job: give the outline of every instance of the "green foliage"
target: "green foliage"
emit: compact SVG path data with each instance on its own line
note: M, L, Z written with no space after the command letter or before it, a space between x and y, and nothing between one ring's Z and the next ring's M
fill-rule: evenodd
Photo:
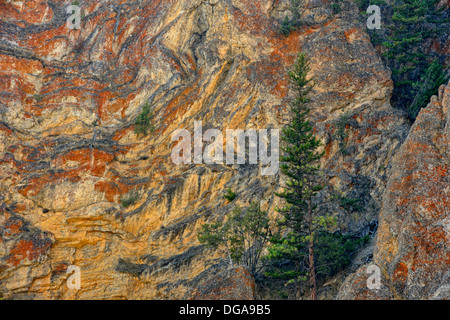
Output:
M79 0L75 0L71 2L71 5L78 6L80 5L80 1Z
M150 132L154 132L155 128L152 122L153 117L153 113L150 108L149 102L147 101L143 106L141 114L139 114L135 122L135 133L138 134L142 134L145 136Z
M213 248L217 248L223 244L226 245L229 237L229 224L224 224L220 222L217 222L212 224L203 224L200 231L198 233L198 238L199 242Z
M431 96L437 93L439 85L444 77L445 71L435 66L436 56L424 51L430 38L437 38L448 33L449 24L448 12L445 8L436 9L438 0L427 1L423 0L396 0L389 4L382 0L355 0L362 12L365 16L367 7L372 4L381 6L385 22L390 22L387 27L379 30L367 30L374 45L383 45L386 50L383 54L387 64L392 70L392 76L394 83L394 92L392 100L394 106L406 111L410 119L414 121L421 108L426 107ZM432 79L424 86L426 73L430 74Z
M292 13L292 19L291 19L286 15L283 21L281 22L280 27L280 31L283 35L287 37L292 31L296 30L296 29L300 22L300 0L291 0L291 3L290 10Z
M355 199L343 197L341 197L340 200L340 205L348 212L360 212L363 210L363 206L360 205L361 201L360 199Z
M300 11L300 0L291 0L291 7L290 9L293 14L293 20L295 24L298 24L300 21L300 16L301 18Z
M266 275L286 281L286 285L294 285L296 292L296 297L299 298L299 288L302 283L309 280L312 300L316 298L316 279L318 275L327 276L335 273L350 263L352 255L356 250L362 241L349 236L343 236L330 232L336 225L336 220L334 216L321 209L327 202L339 200L341 205L346 211L353 212L362 210L359 200L337 195L329 197L323 196L317 197L318 193L325 187L320 167L320 160L324 153L317 151L322 144L314 135L312 126L309 120L309 95L313 87L313 80L308 77L310 69L308 60L305 54L300 54L292 70L289 74L295 97L290 107L292 119L282 130L282 138L281 172L287 177L287 181L282 192L275 194L284 200L286 205L276 210L282 215L278 222L279 230L270 240L271 244L268 248L268 253L265 257L268 263ZM345 128L350 120L350 114L344 113L337 121L337 134L343 141L346 136Z
M350 114L348 111L340 115L336 122L335 127L336 125L336 131L334 137L335 138L339 141L339 148L343 156L348 155L348 152L346 148L346 144L345 140L348 136L348 133L346 132L346 128L351 118Z
M448 32L448 29L439 18L440 14L436 10L436 1L414 0L396 0L392 7L393 13L391 19L392 23L388 27L390 32L383 44L387 49L384 55L393 72L394 87L393 102L396 107L406 110L411 120L415 119L421 108L425 107L428 103L431 96L437 92L438 84L443 81L444 74L443 69L437 66L436 62L430 62L430 55L425 52L426 42L430 38L434 38L439 36L441 32ZM428 73L433 79L424 84L425 79L424 77ZM438 21L438 23L430 23L431 20Z
M232 239L233 243L232 242L233 253L237 259L243 262L243 264L249 267L253 274L257 273L258 262L259 262L263 248L268 241L271 234L269 222L270 222L267 211L261 211L258 202L252 202L247 210L243 211L240 207L236 207L231 218L231 230L234 235Z
M294 22L287 16L285 16L285 18L281 24L280 27L280 31L283 35L287 37L290 33L296 29L295 26Z
M267 211L261 211L258 202L252 202L247 209L243 209L238 206L236 206L228 220L224 223L218 222L211 224L203 224L198 234L198 242L214 248L225 247L227 251L231 266L234 263L241 263L249 267L254 276L258 271L258 266L264 246L268 241L271 234L269 223L270 222Z
M436 60L431 63L426 72L419 82L413 84L414 88L415 88L417 93L408 110L409 116L414 119L416 118L420 110L428 104L430 100L433 95L437 94L439 88L442 84L446 83L446 77L444 73L444 69L442 65Z
M129 206L133 205L137 202L139 198L139 194L138 191L134 190L128 192L125 196L121 197L119 201L124 208L128 208Z
M43 95L41 94L36 94L32 97L34 98L36 102L40 102L43 98Z
M290 109L292 116L291 122L282 129L282 138L281 172L287 177L287 181L282 192L275 194L287 203L283 208L276 208L282 217L278 223L280 230L271 240L272 245L269 247L267 259L273 262L272 267L266 274L270 276L287 280L287 284L294 283L299 297L299 284L309 278L312 285L312 298L315 299L315 288L314 241L316 234L333 226L335 222L332 216L319 214L320 203L314 203L316 195L324 188L322 176L320 170L320 160L324 153L317 151L322 142L314 136L312 126L309 120L310 110L308 106L310 100L309 95L314 85L313 80L308 77L310 69L309 62L305 54L301 53L289 74L292 89L295 97L291 104Z
M236 194L230 189L232 188L228 188L226 194L225 192L224 196L227 200L231 202L232 201L236 198Z
M292 117L291 122L282 129L282 138L283 144L281 148L283 153L280 158L281 162L280 170L288 179L284 191L276 194L287 202L287 206L279 210L285 217L286 223L298 225L304 218L303 214L308 207L307 201L315 195L322 189L322 185L318 183L320 179L319 171L320 167L319 161L324 154L317 151L321 144L320 140L313 135L313 129L309 119L310 110L308 106L310 99L308 96L313 87L313 80L307 78L310 68L306 55L302 53L299 56L294 68L289 74L291 82L291 86L295 94L295 98L290 107Z
M344 235L323 230L314 235L314 254L316 261L316 270L318 278L324 278L332 276L341 271L350 264L356 252L362 247L370 241L370 235L360 238L350 235ZM267 275L275 278L287 280L286 284L292 284L296 282L304 282L308 280L308 266L306 262L307 256L307 247L306 243L294 241L291 235L281 238L277 233L278 238L271 238L272 245L269 249L268 255L264 257L269 263L266 274ZM292 244L297 246L294 250Z
M383 0L355 0L355 2L358 6L359 10L362 11L366 12L367 8L371 5L376 5L380 6L388 4Z
M370 5L370 1L368 0L355 0L355 2L357 5L360 11L365 11L368 7Z
M276 233L270 240L271 244L268 248L268 253L264 258L268 265L266 276L272 277L285 280L287 285L293 283L298 284L307 280L307 267L305 262L307 258L307 246L305 242L301 240L300 236L294 232L291 231L283 235L280 233Z
M350 235L341 235L340 233L320 232L315 239L315 251L318 268L317 266L318 273L322 276L333 276L350 264L354 256L358 249L369 242L371 236L366 236L362 238L357 238Z
M341 12L342 10L341 5L338 3L342 0L334 0L334 3L332 5L332 10L333 14L337 14Z

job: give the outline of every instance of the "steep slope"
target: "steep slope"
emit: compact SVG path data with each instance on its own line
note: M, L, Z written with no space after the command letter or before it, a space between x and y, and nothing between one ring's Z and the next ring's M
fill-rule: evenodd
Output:
M406 140L394 158L389 180L383 198L383 204L380 214L380 227L378 233L373 262L381 269L381 288L377 290L369 290L366 285L368 276L367 266L363 266L346 280L339 295L340 299L450 299L450 254L449 250L450 210L450 85L440 87L439 97L434 96L427 108L422 109Z
M324 166L331 183L352 197L361 199L364 211L348 218L338 206L332 208L342 219L342 228L366 234L376 220L391 158L405 138L409 128L402 115L392 109L389 103L392 87L390 75L372 46L352 2L342 2L343 12L333 16L330 1L306 1L302 3L305 24L286 38L278 32L279 22L289 10L288 2L276 0L217 0L80 1L83 14L80 30L69 30L66 25L68 0L33 0L0 3L0 221L0 293L7 298L84 299L136 299L179 298L224 266L221 252L206 251L196 240L196 230L203 222L223 218L237 204L244 206L254 199L262 200L262 208L272 212L276 204L273 193L280 184L279 176L260 176L260 165L174 165L170 158L172 148L171 133L184 127L193 133L194 121L203 121L203 129L261 129L280 128L287 120L288 85L286 74L301 49L310 57L316 82L312 103L313 119L325 148ZM152 105L156 131L145 137L134 134L134 122L146 100ZM68 265L75 265L81 268L81 290L69 290L66 285ZM127 208L121 206L120 199L133 189L139 192L139 201ZM228 186L238 195L231 204L221 196ZM348 116L344 125L339 120L345 110ZM346 132L338 139L338 129Z

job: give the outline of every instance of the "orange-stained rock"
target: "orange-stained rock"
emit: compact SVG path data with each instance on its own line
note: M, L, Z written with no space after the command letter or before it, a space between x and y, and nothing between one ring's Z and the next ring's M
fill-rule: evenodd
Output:
M5 210L0 213L0 292L5 298L76 299L173 299L185 296L197 278L224 258L223 252L206 251L198 244L197 231L201 224L224 218L237 205L245 206L257 198L272 216L278 201L273 194L281 182L279 176L261 177L259 166L196 165L176 166L170 160L172 131L183 128L193 130L194 121L203 121L205 127L223 130L281 128L288 120L289 89L286 74L301 50L311 58L312 73L317 84L312 95L312 120L327 152L322 162L330 181L338 188L350 190L348 196L361 198L366 211L357 216L347 216L339 206L330 208L351 231L364 233L377 217L392 158L407 135L409 126L402 114L392 108L389 102L393 88L390 73L373 47L353 2L343 2L343 13L336 16L331 14L332 1L304 1L305 24L286 38L279 33L279 25L289 8L286 1L259 0L213 1L187 0L117 1L115 10L108 1L80 0L83 17L80 30L69 30L66 25L68 0L1 1L0 7L0 201ZM148 100L154 114L155 131L144 137L134 134L135 119ZM64 271L69 264L81 267L81 290L69 290L65 284L68 276ZM338 118L349 111L344 153L336 136ZM134 204L124 207L119 201L132 190L139 194ZM231 204L223 198L223 190L229 187L238 195ZM428 236L438 239L438 230ZM436 174L443 173L443 168L436 167ZM9 213L19 220L10 221Z
M368 297L364 281L357 281L364 276L366 265L348 278L342 288L339 297L343 299L368 299L375 298L398 299L450 299L450 253L449 249L450 239L450 168L449 164L450 154L450 85L440 87L438 98L434 96L428 106L421 111L408 137L392 161L392 167L389 180L383 196L383 204L380 214L380 222L374 254L374 263L380 267L384 278L380 292L371 292Z

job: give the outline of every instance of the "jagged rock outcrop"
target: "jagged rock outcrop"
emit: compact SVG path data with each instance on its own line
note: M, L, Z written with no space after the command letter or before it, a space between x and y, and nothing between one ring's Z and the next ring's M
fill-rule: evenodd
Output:
M373 261L381 270L381 290L369 290L366 286L368 275L366 271L368 266L362 266L356 273L349 276L342 287L338 298L343 299L450 299L450 293L450 178L450 84L440 88L438 97L434 96L428 106L421 111L406 140L392 161L392 167L389 180L383 196L383 204L380 214L380 226L378 232Z
M66 25L68 0L33 0L0 2L0 292L4 298L79 299L167 299L183 297L203 279L223 269L223 254L200 247L196 237L197 228L204 222L223 218L237 204L244 206L254 199L262 200L262 209L272 212L277 203L273 193L280 184L279 176L260 176L260 165L174 165L169 157L172 149L171 133L184 127L192 133L194 121L203 121L204 129L261 129L280 128L288 119L289 88L286 73L301 50L311 58L312 74L316 79L312 103L313 120L326 152L322 163L331 184L347 193L348 197L361 199L364 210L349 217L337 206L332 209L341 217L341 228L363 233L369 232L371 222L376 221L392 158L407 135L409 127L402 114L392 109L389 102L393 87L389 72L375 51L351 1L341 1L342 13L332 14L330 1L302 1L306 23L286 38L279 31L279 20L290 11L288 1L270 0L80 1L82 12L81 30L69 30ZM152 105L156 131L144 137L134 133L134 122L146 100ZM81 290L71 290L66 287L66 270L72 264L81 269ZM121 206L120 199L132 190L139 191L137 202L128 207ZM229 187L238 195L231 204L223 198L223 191Z

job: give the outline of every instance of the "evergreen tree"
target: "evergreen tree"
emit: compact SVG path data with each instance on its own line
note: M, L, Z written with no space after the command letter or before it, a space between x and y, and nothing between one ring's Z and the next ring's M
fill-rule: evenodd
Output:
M290 264L291 268L280 268L270 271L269 275L285 279L290 283L294 283L296 288L296 297L299 298L301 281L309 280L311 299L316 300L316 269L314 248L315 248L315 235L333 224L333 219L329 216L320 215L318 210L319 204L314 201L316 194L324 188L323 179L320 173L320 160L323 155L318 149L322 143L315 137L309 119L310 110L308 106L310 100L308 96L313 87L313 81L307 77L310 70L309 63L305 54L301 53L289 75L295 98L290 107L292 115L292 120L282 131L282 139L284 143L282 148L283 154L281 158L281 172L288 178L283 192L275 194L286 201L286 206L277 209L283 218L279 221L280 232L272 240L272 245L269 249L268 258L272 260L284 260Z
M439 88L442 84L446 83L446 77L444 73L444 69L442 65L435 59L430 65L424 75L419 82L414 84L417 93L416 94L409 108L409 112L412 118L416 118L421 108L425 107L429 102L432 96L436 94Z
M332 276L350 264L355 254L360 247L368 243L370 236L366 236L361 238L350 235L343 235L338 232L333 233L325 231L322 231L317 234L315 238L315 251L317 258L317 263L319 266L317 269L317 276L321 275Z
M436 15L436 10L435 8L437 1L415 0L396 0L393 4L392 8L393 12L391 19L392 23L389 25L390 33L387 40L383 43L388 50L384 55L393 72L394 89L393 100L394 105L407 111L410 118L414 120L417 115L419 110L427 105L428 101L425 101L425 96L416 96L425 92L420 90L421 84L421 80L430 66L429 59L429 55L424 51L426 39L430 37L436 37L439 33L438 23L429 23ZM436 83L433 86L433 94L437 92ZM437 76L437 78L444 74L442 69L442 74ZM413 100L416 100L414 105L412 105Z

